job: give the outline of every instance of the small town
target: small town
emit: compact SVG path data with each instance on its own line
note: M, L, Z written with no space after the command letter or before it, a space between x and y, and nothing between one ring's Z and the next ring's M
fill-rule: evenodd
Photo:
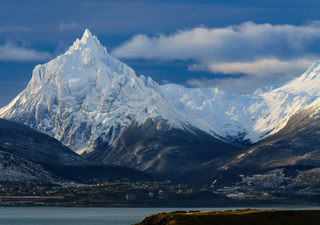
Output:
M171 184L170 181L164 182L140 182L132 183L120 182L108 183L86 184L75 184L67 186L49 186L39 183L2 182L0 186L0 206L17 206L22 205L51 206L104 207L145 207L149 206L160 207L178 207L197 206L201 207L237 205L256 204L274 204L286 202L285 194L279 189L270 188L270 189L253 188L227 187L216 189L199 189L189 188L187 184ZM292 203L294 199L287 198L288 204Z

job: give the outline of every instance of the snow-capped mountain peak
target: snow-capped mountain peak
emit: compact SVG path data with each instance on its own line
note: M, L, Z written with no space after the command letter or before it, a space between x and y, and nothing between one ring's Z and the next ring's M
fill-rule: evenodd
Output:
M102 46L96 36L86 29L81 40L77 39L67 52L45 64L36 66L33 71L32 78L25 90L21 93L7 106L0 110L0 117L22 122L38 130L54 137L75 151L92 151L97 140L107 143L106 146L111 146L130 123L137 122L139 126L149 119L161 118L167 122L167 128L183 129L191 133L194 128L199 129L217 138L221 138L218 131L204 119L184 105L166 94L151 78L137 77L132 69L107 53L106 48Z
M279 87L279 90L281 90L294 94L302 94L304 93L311 96L320 96L320 90L319 86L320 82L320 63L319 61L315 61L305 73L299 77L294 79L291 81L287 82L281 87Z
M86 29L84 33L83 34L81 41L82 43L86 43L89 38L89 42L90 41L93 39L95 39L100 45L100 43L97 38L97 37L92 35L92 33L88 30L90 29Z
M320 61L315 61L306 72L299 77L285 83L268 86L257 89L253 94L247 95L239 95L222 91L212 88L202 88L194 89L172 84L162 86L164 91L188 106L207 120L223 134L233 140L242 141L246 140L254 143L269 135L277 132L285 126L291 116L312 103L320 97Z
M106 53L107 51L105 47L100 44L100 42L96 36L92 35L90 31L87 29L86 29L81 39L77 39L67 52L68 54L72 54L72 52L76 50L81 51L88 51L96 53Z

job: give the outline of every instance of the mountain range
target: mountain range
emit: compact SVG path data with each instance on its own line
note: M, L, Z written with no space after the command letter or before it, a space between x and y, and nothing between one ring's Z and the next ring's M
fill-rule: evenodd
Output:
M186 167L193 166L235 150L240 150L239 146L223 136L208 122L184 104L168 95L158 84L151 79L143 76L137 77L132 69L107 53L96 37L86 30L81 40L76 40L66 53L43 65L36 66L33 72L32 77L26 89L22 92L7 106L0 110L0 117L20 122L49 135L60 141L66 146L77 152L87 159L101 163L127 166L160 174L168 172L173 169L182 169ZM174 163L170 162L169 158L174 158Z
M53 149L42 149L31 143L29 146L35 154L21 151L18 155L34 162L45 159L47 152L56 156L47 161L57 165L61 164L70 166L87 165L113 165L130 167L164 179L190 173L199 178L201 173L208 177L228 171L248 172L250 168L256 171L266 171L283 167L305 165L313 167L319 166L318 122L320 103L320 62L316 61L302 76L286 83L260 88L250 95L241 95L225 92L217 88L188 88L175 84L159 85L149 77L137 76L133 69L108 54L106 48L102 46L96 36L86 29L81 40L77 39L65 53L47 63L35 67L29 85L13 101L0 110L0 118L22 123L61 142ZM39 142L40 145L48 146L48 143ZM2 146L7 147L5 139Z
M309 106L320 97L320 87L319 89L320 77L319 73L320 67L320 62L316 61L303 75L283 84L273 85L257 89L253 94L245 95L239 95L222 91L217 88L187 88L174 84L170 84L162 86L165 91L179 101L188 106L208 121L222 134L229 139L240 142L256 143L266 137L276 133L282 129L287 123L291 116L303 108Z

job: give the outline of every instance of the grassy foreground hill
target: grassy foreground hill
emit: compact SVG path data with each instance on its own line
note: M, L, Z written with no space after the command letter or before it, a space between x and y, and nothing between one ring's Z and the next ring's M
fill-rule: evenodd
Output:
M295 225L305 224L312 225L318 225L320 220L320 210L264 210L246 209L248 210L226 211L221 211L201 212L193 211L187 212L183 211L179 211L168 213L162 213L150 216L146 218L141 222L135 225L207 225L254 225L271 225L269 224L278 225L288 225L286 224Z

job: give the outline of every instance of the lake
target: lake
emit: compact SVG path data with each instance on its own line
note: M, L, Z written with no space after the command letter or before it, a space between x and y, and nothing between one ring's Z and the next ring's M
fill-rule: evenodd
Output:
M234 208L230 207L220 208L89 208L55 207L0 207L0 224L11 225L89 225L130 225L142 221L147 216L163 212L171 212L177 210L183 210L187 211L191 210L210 211L217 211L243 209L245 208ZM320 207L251 207L257 209L286 209L290 210L307 209L320 209Z

